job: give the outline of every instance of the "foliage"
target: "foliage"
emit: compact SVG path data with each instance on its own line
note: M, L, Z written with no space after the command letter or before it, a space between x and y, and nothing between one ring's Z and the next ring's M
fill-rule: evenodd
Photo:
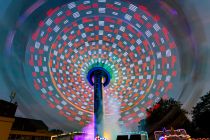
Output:
M147 117L146 119L139 122L139 128L144 128L148 133L151 139L155 139L151 136L153 136L154 131L161 130L165 127L169 130L172 126L175 129L183 128L193 137L210 137L210 90L206 95L202 96L200 102L197 103L192 112L192 122L190 122L186 116L187 112L183 109L181 104L173 99L165 100L162 99L151 108L147 110Z
M51 129L50 132L57 135L60 134L64 133L63 132L63 130L57 129Z
M146 123L145 130L150 134L148 135L153 135L154 131L161 130L162 130L163 127L166 127L168 129L170 129L172 127L175 129L190 127L190 122L186 116L187 112L183 109L181 107L181 103L172 99L164 100L162 99L151 108L147 110L147 118L145 119ZM141 125L141 121L139 124Z
M194 122L196 127L200 129L207 130L209 130L210 132L210 119L209 121L210 117L210 90L207 94L201 97L201 101L197 103L195 107L194 107L192 112L193 116L192 119L193 117L193 122Z
M148 115L147 120L147 124L150 124L157 123L157 121L159 121L163 119L169 119L171 118L166 118L169 114L170 113L171 113L170 117L173 117L173 115L183 113L181 114L186 114L187 112L185 110L181 109L181 104L177 101L175 101L175 100L171 98L172 99L165 100L161 99L158 103L151 108L147 110Z

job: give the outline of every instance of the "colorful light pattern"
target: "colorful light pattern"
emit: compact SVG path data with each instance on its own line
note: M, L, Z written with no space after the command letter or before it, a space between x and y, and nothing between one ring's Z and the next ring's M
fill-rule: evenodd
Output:
M105 68L111 74L111 80L109 85L104 88L105 115L110 115L114 113L110 111L110 103L106 102L110 99L114 99L113 101L119 103L121 116L120 123L129 126L145 117L146 109L150 107L162 97L167 98L170 91L173 87L173 82L177 74L177 54L176 45L167 28L160 24L160 20L158 16L152 16L144 6L137 6L125 2L108 0L88 1L83 1L79 0L47 11L47 18L39 22L39 26L28 43L26 57L32 76L32 80L34 87L43 99L48 103L50 107L58 110L60 115L64 116L70 121L74 121L83 126L90 122L93 112L93 88L88 82L86 78L88 71L92 68L98 66Z

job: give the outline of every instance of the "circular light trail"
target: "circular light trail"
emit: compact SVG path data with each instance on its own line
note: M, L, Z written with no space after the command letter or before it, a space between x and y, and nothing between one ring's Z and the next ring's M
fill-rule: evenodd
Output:
M50 107L58 110L59 114L67 118L68 120L77 122L82 126L90 122L93 112L93 87L88 83L87 75L90 70L95 67L101 67L107 70L111 77L109 85L104 88L105 98L104 96L105 112L106 116L115 113L110 110L110 100L117 103L121 106L119 111L121 114L120 123L129 126L137 122L145 117L146 109L150 107L162 97L166 99L173 87L173 82L177 74L177 54L176 45L167 28L162 25L157 17L150 14L145 7L141 6L138 7L132 4L120 1L107 0L89 1L81 1L72 2L54 9L50 9L47 13L47 18L39 23L38 29L34 32L27 46L26 59L29 65L29 69L31 70L33 86L43 99L48 103Z

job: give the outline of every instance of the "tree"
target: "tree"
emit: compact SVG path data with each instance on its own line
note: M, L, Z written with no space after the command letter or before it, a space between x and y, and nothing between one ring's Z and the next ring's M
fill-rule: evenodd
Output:
M50 132L56 135L62 134L63 132L63 130L57 129L51 129Z
M195 107L193 107L192 116L193 114L192 119L193 117L193 122L195 125L195 126L198 130L203 132L205 136L205 132L207 134L209 134L208 136L210 136L210 94L210 90L208 93L200 98L201 99L200 102L197 103Z
M145 128L149 135L152 136L155 130L162 130L163 128L164 127L168 129L169 129L172 127L176 129L182 128L189 129L190 125L190 122L186 116L187 113L188 112L181 108L181 103L172 99L164 100L162 99L151 108L147 110L147 118L145 119L146 123L146 124ZM141 122L140 123L141 125Z
M10 95L10 100L11 104L14 99L16 95L16 92L14 91L12 91Z

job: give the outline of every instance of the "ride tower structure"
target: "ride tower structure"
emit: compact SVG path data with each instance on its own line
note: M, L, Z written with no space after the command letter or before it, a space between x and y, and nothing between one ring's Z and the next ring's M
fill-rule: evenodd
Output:
M103 99L103 87L106 87L109 83L111 78L109 72L105 69L101 67L93 67L88 73L87 78L92 87L93 85L94 87L94 137L100 136L98 137L103 137L104 129L103 124L104 116Z

